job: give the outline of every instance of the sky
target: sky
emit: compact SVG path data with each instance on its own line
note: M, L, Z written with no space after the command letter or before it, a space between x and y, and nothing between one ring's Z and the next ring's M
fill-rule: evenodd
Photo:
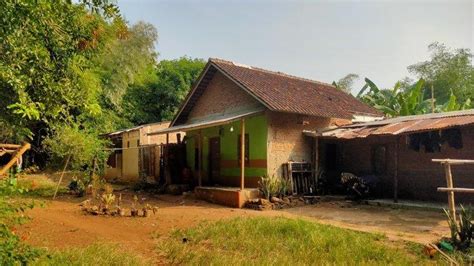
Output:
M215 0L187 1L171 0L167 1L153 0L118 0L118 5L125 18L132 24L141 21L151 23L157 28L159 37L156 47L160 60L177 58L184 56L203 58L215 57L329 83L339 79L349 73L357 73L361 78L355 84L353 93L363 86L363 77L368 77L380 87L388 88L409 74L406 66L429 59L428 45L433 42L439 42L453 48L469 48L474 51L474 0L414 1L401 0L343 1L265 1L261 0L219 1Z

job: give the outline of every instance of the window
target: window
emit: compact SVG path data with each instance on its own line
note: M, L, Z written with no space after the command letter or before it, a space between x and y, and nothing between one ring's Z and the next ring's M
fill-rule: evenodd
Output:
M127 141L127 148L130 148L130 141Z
M245 152L244 156L245 160L245 166L249 166L249 134L245 134ZM238 157L237 162L238 160L238 165L240 168L241 160L241 136L239 133L237 141L237 146L238 153L237 155Z
M137 142L137 147L141 146L140 145L140 140L135 141Z
M109 156L107 161L107 165L113 168L117 168L116 152L112 152Z
M377 145L372 148L372 165L373 171L375 175L381 175L386 173L387 163L386 157L387 149L385 145Z

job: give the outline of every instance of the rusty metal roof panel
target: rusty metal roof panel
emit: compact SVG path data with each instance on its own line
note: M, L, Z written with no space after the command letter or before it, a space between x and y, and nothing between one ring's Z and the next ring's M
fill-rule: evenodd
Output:
M460 126L474 125L474 112L468 111L460 112L455 116L444 116L440 114L436 116L419 115L419 119L413 119L417 116L411 116L409 120L395 119L388 119L393 121L392 122L383 124L383 123L376 124L372 123L363 123L356 126L355 124L325 131L320 135L323 137L330 137L346 139L363 138L373 135L397 135L428 131L445 129Z

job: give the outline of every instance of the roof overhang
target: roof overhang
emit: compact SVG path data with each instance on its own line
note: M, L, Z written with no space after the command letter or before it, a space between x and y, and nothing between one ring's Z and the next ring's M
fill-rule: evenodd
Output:
M259 110L255 110L238 113L219 115L220 116L215 116L205 119L191 123L174 126L164 129L148 133L147 135L156 135L172 133L179 132L183 132L202 129L216 126L228 124L241 119L248 117L254 116L260 114L265 111L261 109L257 109Z

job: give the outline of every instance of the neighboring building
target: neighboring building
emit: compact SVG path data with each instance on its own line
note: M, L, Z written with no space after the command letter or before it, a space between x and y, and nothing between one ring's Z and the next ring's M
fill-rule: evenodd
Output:
M354 116L373 119L382 116L380 112L358 100L354 97L328 84L270 71L218 59L210 59L195 85L194 85L168 129L154 131L151 135L166 134L182 131L186 132L186 144L187 164L193 171L196 182L200 188L205 186L236 187L236 197L230 196L220 202L233 206L241 206L246 195L238 194L245 188L256 188L261 176L268 175L283 176L282 165L290 161L312 161L312 139L303 135L303 130L327 128L351 123Z
M122 182L136 182L140 180L140 171L147 171L149 166L154 169L157 169L150 174L155 178L159 177L160 158L152 157L153 161L145 165L142 160L147 159L142 151L147 148L166 143L166 136L162 135L148 135L150 132L170 127L170 121L162 122L142 125L132 128L109 133L104 135L110 139L113 143L113 150L109 157L105 171L105 178L110 179L115 179ZM180 139L182 133L169 134L169 143L177 143Z
M328 182L333 189L337 189L341 172L350 172L360 176L374 176L377 184L379 197L386 198L433 201L446 201L447 196L446 192L437 192L437 187L447 187L444 167L431 159L474 159L474 110L461 111L400 117L365 123L358 123L318 132L304 132L308 135L313 136L319 141L319 159L318 164L327 174ZM474 164L452 165L454 187L474 188ZM456 193L456 199L458 203L474 203L472 194Z

